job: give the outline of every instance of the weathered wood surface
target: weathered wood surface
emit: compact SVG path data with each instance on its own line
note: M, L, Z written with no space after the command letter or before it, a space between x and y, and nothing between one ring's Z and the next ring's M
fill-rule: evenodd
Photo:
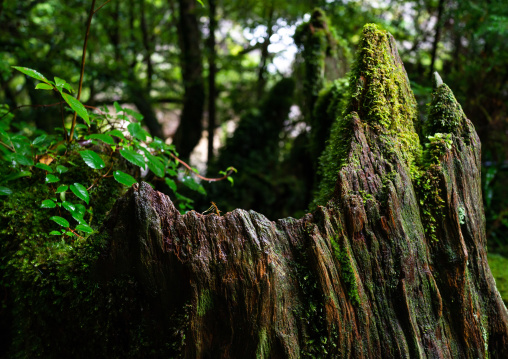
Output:
M345 163L340 170L332 202L298 220L286 218L274 222L255 212L238 209L222 216L192 212L181 215L167 196L155 191L147 184L136 185L117 202L104 226L109 243L94 272L105 281L127 274L138 280L151 304L149 313L159 324L162 336L170 337L169 329L179 325L186 338L176 353L186 358L297 358L301 357L364 358L508 358L508 313L498 293L487 262L484 213L482 204L480 166L480 142L470 121L466 119L446 84L436 87L428 129L449 134L448 141L428 145L442 147L434 162L420 160L409 154L415 135L412 122L376 122L365 101L377 98L385 110L392 114L415 106L402 64L390 35L366 29L363 40L387 50L386 56L371 61L359 56L366 66L359 66L360 78L345 120L350 133ZM403 77L403 81L383 84L388 71ZM446 106L452 106L455 123L446 118ZM387 73L376 74L373 68L387 65ZM174 321L179 313L186 312L185 320ZM381 85L381 94L369 93Z

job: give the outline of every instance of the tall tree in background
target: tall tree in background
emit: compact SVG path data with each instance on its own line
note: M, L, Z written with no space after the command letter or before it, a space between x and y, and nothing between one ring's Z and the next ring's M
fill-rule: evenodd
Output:
M216 123L216 99L217 95L216 82L216 70L217 72L216 58L217 54L216 49L216 45L215 32L217 27L216 10L216 0L208 0L209 8L209 36L207 41L208 59L208 67L209 72L208 77L208 141L207 164L211 164L214 156L214 146L213 148L214 140L214 134Z
M182 158L188 158L201 137L203 127L202 120L205 102L205 91L203 73L201 42L201 33L199 28L196 10L197 1L193 0L179 0L179 27L178 31L181 53L181 68L185 91L183 101L183 106L180 118L180 123L173 139L175 145Z

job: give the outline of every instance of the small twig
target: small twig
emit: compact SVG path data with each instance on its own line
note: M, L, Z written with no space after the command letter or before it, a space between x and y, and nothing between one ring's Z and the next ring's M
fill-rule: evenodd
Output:
M4 146L8 149L14 152L16 152L14 148L12 148L6 144L2 141L0 141L0 144Z
M84 75L84 71L86 60L86 51L89 35L92 19L93 18L96 0L92 0L92 4L90 9L85 37L82 53L81 70L77 98L77 100L80 100ZM70 133L68 140L69 142L72 141L77 118L77 112L75 112L73 118Z
M97 8L93 13L94 16L95 14L96 13L104 6L112 0L107 0L107 1Z
M186 163L180 159L175 155L171 153L170 154L171 156L181 163L195 175L199 178L203 180L211 182L216 181L220 181L225 179L229 177L233 172L233 170L227 171L229 172L225 175L219 178L209 178L201 176L199 173L194 172L194 171L191 166L190 166Z
M203 215L208 212L215 210L216 213L219 217L221 211L220 211L215 203L215 202L212 201L211 203L212 205L206 210L202 213Z
M97 178L92 185L88 188L87 187L87 191L88 191L92 188L98 183L100 179L108 177L109 172L110 172L113 167L113 162L107 172L103 175Z
M71 232L73 233L80 238L85 238L81 236L76 232L69 227L67 229Z

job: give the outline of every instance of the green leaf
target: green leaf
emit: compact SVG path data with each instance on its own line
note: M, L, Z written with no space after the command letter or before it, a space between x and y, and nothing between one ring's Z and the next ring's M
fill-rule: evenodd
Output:
M104 161L100 158L98 154L91 150L85 150L80 152L79 152L82 158L86 164L90 167L94 169L101 169L105 167L105 165Z
M17 153L23 155L27 155L31 156L32 154L31 146L31 142L26 136L22 135L16 135L11 137L11 141ZM33 161L32 164L33 166Z
M20 165L29 166L33 165L33 160L21 154L17 153L12 153L14 154L11 154L13 160Z
M51 199L47 199L47 200L42 201L41 208L54 208L56 207L56 203L52 200Z
M122 184L127 186L129 187L138 182L131 176L121 171L115 171L113 174L115 180Z
M141 141L145 142L147 138L148 134L147 131L144 130L139 123L130 123L127 127L128 130L131 135Z
M167 168L167 172L170 176L175 177L179 176L178 175L178 173L174 170L170 168Z
M86 211L86 209L84 205L80 203L76 203L78 204L75 204L76 209L75 210L72 215L73 215L74 218L81 222L77 217L78 217L82 218L84 215Z
M50 83L42 74L35 70L29 68L23 67L11 66L15 69L23 73L28 76L47 83Z
M89 234L94 232L94 231L89 225L85 224L78 224L80 225L76 226L76 229L84 232Z
M67 185L61 185L57 188L56 193L61 193L67 191L68 187Z
M56 171L60 174L64 173L68 171L68 168L62 165L58 165L56 168Z
M88 113L86 109L80 101L73 97L65 93L61 93L64 99L69 105L87 124L88 125L90 125L90 122Z
M66 83L66 81L62 79L55 76L54 78L55 82L55 84L59 92L63 92L62 91Z
M202 7L206 7L205 6L202 1L203 0L197 0L199 4L200 3L202 6Z
M54 175L50 174L49 173L46 177L45 182L48 183L55 183L60 181L60 179Z
M114 106L117 112L123 112L124 109L121 107L117 101L115 101L114 104Z
M0 183L6 182L23 177L31 177L32 173L29 171L20 171L22 172L17 172L9 175L0 180Z
M45 83L38 83L35 88L35 89L48 90L53 90L53 86Z
M163 149L165 144L164 141L157 137L154 137L152 142L149 143L149 147L159 150L161 150Z
M110 130L112 131L107 132L107 134L120 138L124 140L126 139L124 135L121 130L116 129Z
M69 91L70 93L74 92L73 88L67 83L65 83L63 87Z
M71 212L71 214L74 220L75 220L80 224L84 224L88 223L84 220L83 215L85 214L80 213L76 208L76 211Z
M52 220L58 224L63 227L69 227L69 222L65 219L59 216L54 216L50 218Z
M63 234L59 231L53 230L55 231L52 231L48 234L51 235L59 235Z
M7 143L10 139L10 137L8 133L4 131L1 127L0 129L0 135L4 137L5 137L5 141L7 141Z
M204 195L208 194L206 192L206 191L203 186L196 182L193 177L189 176L184 176L181 182L185 185L192 190L196 191Z
M92 134L88 136L87 135L87 139L97 139L105 143L110 145L114 145L116 144L114 140L110 135L106 134Z
M87 204L89 204L89 195L88 190L84 186L79 183L75 183L72 185L70 185L70 188L73 193Z
M11 189L8 189L10 188L0 186L0 195L5 195L7 196L12 194L13 193Z
M120 155L133 164L142 168L145 168L145 163L143 155L139 154L134 151L126 149L122 149L121 151L120 149Z
M128 108L123 108L124 112L133 117L138 121L139 121L143 120L144 116L141 114L133 110Z
M33 145L37 145L44 142L46 140L47 136L48 135L41 135L34 139L32 143Z
M73 214L76 209L76 206L70 202L66 201L64 201L63 203L62 201L62 206L68 211L72 214Z
M50 166L43 163L38 163L34 166L36 167L43 170L48 171L46 172L52 173L54 172L52 168Z
M148 166L151 171L157 176L160 177L164 177L165 169L165 167L162 161L157 157L147 153L145 153L146 156L148 160Z
M166 184L175 192L177 191L177 186L174 180L171 179L166 177L165 180Z

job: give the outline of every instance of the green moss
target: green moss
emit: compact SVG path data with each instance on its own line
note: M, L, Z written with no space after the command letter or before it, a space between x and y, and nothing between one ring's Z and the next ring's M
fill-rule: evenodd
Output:
M305 64L305 77L304 86L308 103L308 111L311 112L314 104L315 99L318 95L324 84L325 60L327 56L333 56L337 45L336 35L333 30L326 15L323 10L318 8L313 11L309 21L299 25L295 32L294 39L297 46L300 47Z
M427 137L421 163L419 168L413 170L411 174L420 205L420 209L426 234L434 240L437 240L436 233L438 220L444 217L444 201L441 197L441 193L439 175L441 158L453 147L453 136L459 134L465 127L465 116L461 108L449 87L443 83L437 72L435 75L433 98L429 108L429 117L424 129ZM464 212L459 209L459 220L462 225L464 219Z
M319 167L317 171L318 185L311 208L324 204L331 198L334 190L338 172L346 162L350 146L351 130L350 123L352 119L352 115L348 115L344 119L341 114L345 106L345 96L349 83L345 80L337 80L329 87L322 91L316 105L314 116L324 122L330 121L332 122L329 138L323 151L323 143L318 144L317 137L311 141L311 151L315 154L323 152L319 159ZM312 133L318 134L319 129Z
M205 315L207 311L213 308L213 299L211 294L209 290L205 290L200 293L198 300L196 309L197 315L201 317Z
M256 351L256 358L260 359L269 358L270 356L270 345L269 345L267 333L266 328L262 328L259 333L259 340L258 345Z
M311 249L301 246L296 254L294 264L297 277L296 280L299 285L301 293L301 298L305 298L298 307L297 311L300 321L304 326L301 330L303 334L303 344L300 348L300 358L325 358L332 348L336 344L330 341L323 343L323 338L328 338L328 327L326 317L325 304L327 300L318 286L319 281L309 263L309 256L307 251ZM306 233L310 235L316 229L314 225L308 224L305 229Z
M338 238L331 237L330 240L334 253L340 264L342 278L347 286L347 293L350 300L353 305L358 306L360 305L360 298L358 290L358 285L356 279L355 272L353 266L345 248L343 250L338 242Z
M419 207L422 220L424 227L425 234L435 241L439 241L436 235L438 219L444 218L444 214L443 210L445 202L441 196L440 182L438 174L440 169L439 164L432 164L426 171L422 170L414 171L412 174L415 191L420 205Z
M435 88L432 94L432 101L429 106L429 114L426 131L428 134L441 133L457 133L458 130L462 128L464 122L466 117L460 105L457 101L452 91L445 83Z
M330 139L320 161L320 169L321 179L317 193L314 200L314 204L325 204L333 194L338 172L343 166L349 163L354 163L355 158L348 158L352 134L351 121L354 116L358 116L361 122L375 133L382 141L381 151L390 158L395 153L412 171L420 160L422 151L419 138L414 128L414 123L418 120L416 101L410 87L406 72L396 50L394 41L390 34L380 29L374 24L367 24L364 28L356 61L351 72L349 82L349 92L343 116L338 118L332 127Z
M309 148L312 158L317 160L323 152L326 146L326 142L330 137L330 132L332 127L337 120L341 116L346 104L346 95L349 82L345 79L340 79L333 82L321 91L314 107L313 112L311 128Z
M66 156L57 157L51 167L55 170L56 165L63 165L69 170L64 173L56 173L61 180L55 185L45 183L45 171L34 168L32 178L17 179L9 184L14 193L0 202L0 270L0 281L2 288L11 300L3 303L5 312L9 312L15 318L10 329L12 334L12 344L10 355L22 357L70 357L69 353L85 347L81 341L87 340L101 346L98 342L111 335L106 332L113 329L104 323L99 325L97 318L110 318L118 315L131 304L123 302L117 306L118 311L104 316L103 309L109 307L106 289L91 280L90 268L101 251L104 241L101 235L90 237L64 236L49 236L49 231L62 229L49 218L55 215L65 217L73 228L78 224L64 208L41 208L41 201L56 197L55 188L62 183L68 185L78 182L88 187L96 183L89 191L91 200L83 218L96 230L123 189L121 185L112 179L100 179L101 174L85 165L77 152L80 148L70 146ZM85 204L68 190L64 197L69 203ZM68 328L64 334L61 328ZM122 290L128 290L125 284Z
M357 59L350 76L350 96L348 105L345 113L357 112L361 120L376 130L379 135L385 135L390 143L389 148L393 148L399 152L405 160L406 164L411 167L421 156L421 148L418 136L413 125L418 121L416 101L410 87L406 72L396 50L395 42L389 33L380 29L375 24L366 24L364 28Z
M488 260L489 266L494 277L496 281L496 286L505 304L508 305L508 258L505 257L498 254L490 253L488 255Z
M366 191L360 190L359 191L359 192L362 198L364 205L368 202L366 201L372 200L370 201L375 201L375 197L370 194L365 192Z

